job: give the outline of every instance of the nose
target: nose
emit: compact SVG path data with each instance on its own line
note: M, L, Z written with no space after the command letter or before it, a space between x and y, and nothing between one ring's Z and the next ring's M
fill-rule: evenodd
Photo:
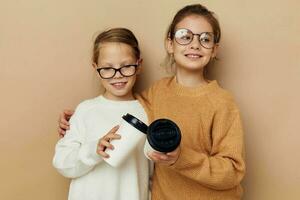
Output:
M122 78L123 76L119 70L117 71L116 72L116 73L114 77L115 78Z
M200 35L194 34L191 42L191 48L194 49L200 49L201 46L200 41Z

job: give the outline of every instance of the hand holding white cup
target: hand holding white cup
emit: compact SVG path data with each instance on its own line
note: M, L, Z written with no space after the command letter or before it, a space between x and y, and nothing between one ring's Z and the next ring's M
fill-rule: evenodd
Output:
M114 167L117 167L121 165L124 161L130 154L141 140L146 137L147 129L148 128L146 124L141 121L137 118L127 113L127 114L122 117L122 121L116 133L120 135L121 139L117 140L113 140L109 143L114 146L114 149L106 148L105 153L109 155L109 157L104 159L107 163Z

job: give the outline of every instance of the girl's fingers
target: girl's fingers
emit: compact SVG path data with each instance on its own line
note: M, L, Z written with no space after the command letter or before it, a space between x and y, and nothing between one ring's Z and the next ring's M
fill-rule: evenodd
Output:
M97 147L97 154L105 158L109 158L109 154L106 153L105 150L107 148L113 149L114 148L113 145L112 145L107 141L103 139L102 138L99 142L99 143Z
M60 114L58 121L59 125L58 129L59 135L60 137L64 137L64 136L66 132L66 130L69 130L70 129L70 125L68 121L69 121L70 117L74 114L74 111L73 110L69 110L67 109L63 111L64 112Z
M59 126L59 128L65 130L69 130L69 126L62 123L60 123Z
M60 125L61 124L63 124L69 126L70 124L66 119L62 118L59 120Z
M153 152L152 151L152 155L159 159L164 160L166 160L170 157L165 154L166 153Z
M177 147L174 151L170 152L167 153L168 156L174 157L178 157L178 156L180 152L180 147L181 146Z
M64 110L63 113L60 114L59 118L58 122L59 120L59 123L62 123L66 125L69 125L69 122L68 122L71 117L74 113L74 111L72 110Z
M107 152L101 151L97 151L97 153L101 156L105 158L109 158L109 154L105 153Z
M177 156L177 152L170 152L165 155L172 157L176 157Z
M62 127L58 127L58 130L59 134L65 134L66 130L61 128Z
M158 162L158 160L156 156L150 153L147 154L150 159L154 162Z
M177 159L175 158L177 157L172 157L165 154L156 152L151 152L153 153L148 153L149 158L153 161L157 163L163 164L165 165L169 165L169 166L175 163Z
M113 145L108 142L110 141L102 140L100 141L100 145L104 146L103 147L103 151L107 148L111 149L112 151L114 148L114 146Z
M64 114L66 113L61 113L59 116L58 122L61 123L68 125L70 123L68 121L70 117L69 118Z
M59 137L62 138L66 135L62 133L59 133Z
M66 109L63 111L64 114L70 117L74 114L74 110Z
M164 154L155 152L153 152L147 155L154 161L159 162L166 161L168 160L168 156Z
M171 165L173 162L174 161L164 160L159 159L161 158L150 157L153 162L156 163L162 164L165 165Z
M121 135L117 134L116 133L117 129L118 131L119 126L116 126L112 128L103 138L103 139L107 141L111 141L113 139L120 139L121 137Z
M109 134L107 137L109 140L110 141L114 139L120 139L121 137L121 135L115 133L113 134Z
M115 133L118 130L119 126L115 126L104 136L99 140L98 145L97 152L99 155L107 157L107 155L109 154L105 153L106 148L108 148L112 150L114 149L114 147L110 142L111 140L116 139L120 139L121 137L120 135Z
M108 135L110 133L114 133L112 134L116 133L117 129L118 131L119 125L118 125L114 127L109 131Z
M65 133L65 131L59 128L58 130L59 134L59 136L64 137Z

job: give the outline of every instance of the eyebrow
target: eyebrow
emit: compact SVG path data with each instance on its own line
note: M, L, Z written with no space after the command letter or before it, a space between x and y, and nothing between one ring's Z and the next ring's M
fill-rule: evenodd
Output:
M122 61L121 63L119 63L117 67L118 67L130 64L135 64L136 62L137 61L133 61L126 60ZM103 62L103 64L101 64L101 62L97 65L107 66L111 67L115 67L114 64L107 62Z

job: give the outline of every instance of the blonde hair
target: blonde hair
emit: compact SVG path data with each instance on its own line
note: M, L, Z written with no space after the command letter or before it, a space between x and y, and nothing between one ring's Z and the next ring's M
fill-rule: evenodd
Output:
M123 43L128 45L132 48L134 56L137 58L135 59L140 59L140 51L138 41L133 33L133 32L128 29L124 28L114 28L103 32L99 34L96 38L94 42L93 51L92 61L96 64L98 64L100 45L101 43L110 42L116 42Z

